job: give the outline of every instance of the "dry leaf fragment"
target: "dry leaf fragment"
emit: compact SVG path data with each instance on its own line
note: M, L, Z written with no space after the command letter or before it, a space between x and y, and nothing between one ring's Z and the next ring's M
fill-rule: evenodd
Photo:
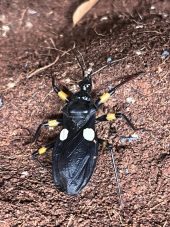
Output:
M78 7L74 13L73 16L73 25L75 26L88 11L100 0L90 0L88 1L83 3L79 6Z

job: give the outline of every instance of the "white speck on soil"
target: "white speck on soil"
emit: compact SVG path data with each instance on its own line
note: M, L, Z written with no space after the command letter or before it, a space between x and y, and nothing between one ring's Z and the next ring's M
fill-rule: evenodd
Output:
M37 14L37 11L36 11L32 9L28 9L27 13L31 15L33 15Z
M28 171L23 171L21 174L21 178L24 178L28 176L29 175Z
M134 98L130 97L128 97L127 99L126 97L126 102L130 104L136 103L135 102Z
M27 21L25 25L25 28L30 29L34 26L33 25L30 21Z
M102 16L104 17L101 17L100 21L104 21L108 20L108 17L106 16Z
M7 85L8 88L14 88L16 84L13 82L9 82Z
M4 14L1 14L0 17L0 21L3 23L5 23L6 18Z
M0 33L2 37L6 37L8 32L10 31L10 27L7 25L2 25L2 27L0 29L1 33Z

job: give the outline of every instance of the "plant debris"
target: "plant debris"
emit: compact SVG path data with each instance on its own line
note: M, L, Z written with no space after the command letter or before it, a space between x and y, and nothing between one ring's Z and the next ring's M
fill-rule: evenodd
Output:
M139 136L137 134L133 134L130 136L121 136L120 139L121 143L134 142L134 141L139 140Z
M86 15L88 11L92 9L91 8L100 0L89 0L85 2L80 5L76 10L73 15L73 21L74 27L85 15L85 13Z

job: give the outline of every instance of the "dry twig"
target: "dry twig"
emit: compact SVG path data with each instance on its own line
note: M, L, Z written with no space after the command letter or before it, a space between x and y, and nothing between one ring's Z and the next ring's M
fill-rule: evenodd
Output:
M49 68L55 64L57 64L55 63L59 60L59 56L57 56L54 62L51 63L38 69L34 71L27 75L29 76L25 77L28 79L31 78L31 77L36 75L40 73Z
M60 57L60 56L57 56L54 62L51 63L38 69L34 71L29 73L26 78L28 79L31 78L31 77L36 75L42 72L56 64ZM72 48L67 51L63 51L63 54L61 56L62 57L69 53L71 50L75 48L75 43L73 46L73 48Z

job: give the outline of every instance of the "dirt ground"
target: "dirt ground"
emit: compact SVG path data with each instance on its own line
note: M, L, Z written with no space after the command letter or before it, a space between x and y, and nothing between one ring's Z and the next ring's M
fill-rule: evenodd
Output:
M0 5L0 128L0 171L1 175L0 186L0 227L60 226L64 227L105 227L131 226L136 227L170 227L170 100L170 58L168 54L170 50L170 6L169 1L111 1L100 1L75 29L72 25L71 16L81 1L60 0L56 1L48 0L44 1L36 0L25 1L17 0L8 1L2 0ZM124 204L124 208L120 210L113 169L110 155L106 148L100 148L100 153L95 171L89 183L78 196L68 196L58 191L52 181L51 172L50 153L40 159L47 167L43 168L31 158L31 153L58 133L60 128L53 131L43 130L38 144L28 144L39 124L46 119L50 119L60 112L64 104L52 90L51 81L51 74L55 76L59 84L66 86L74 92L77 88L76 84L81 78L81 71L71 50L74 46L83 54L86 64L94 63L94 71L106 63L106 59L110 56L114 59L124 59L96 74L93 79L93 95L94 99L106 91L110 85L115 85L127 75L144 70L143 74L124 85L117 91L112 99L99 111L98 115L119 110L129 116L137 127L145 127L148 131L142 130L135 132L139 138L131 142L123 142L120 136L128 136L135 133L121 120L111 123L111 127L116 126L117 134L109 135L109 141L116 145L116 161L118 168ZM105 122L97 126L97 131L100 138L108 138L109 123ZM52 67L37 74L30 74L36 70L53 62L59 55L59 59Z

